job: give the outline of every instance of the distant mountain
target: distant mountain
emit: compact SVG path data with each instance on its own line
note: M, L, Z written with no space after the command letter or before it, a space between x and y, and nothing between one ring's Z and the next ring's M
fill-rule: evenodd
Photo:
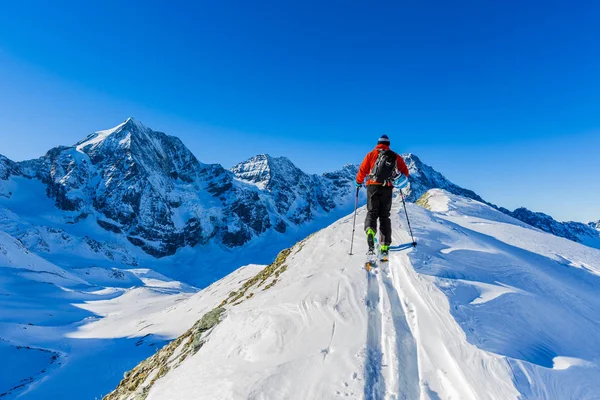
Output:
M356 166L346 165L342 170L322 175L308 175L295 166L287 157L273 157L263 154L251 158L234 166L231 170L238 180L252 184L270 195L270 205L276 209L278 214L295 224L300 224L312 220L315 213L322 212L326 213L331 211L340 204L348 203L348 199L351 195L351 187L357 173Z
M285 157L274 157L264 154L255 156L227 170L220 165L201 163L179 139L151 129L131 118L114 128L94 133L72 146L61 146L51 149L42 158L16 163L0 155L0 197L9 198L26 193L27 180L44 184L46 194L60 211L59 219L66 223L77 224L84 220L102 228L108 235L119 235L152 256L161 257L175 254L178 249L211 243L228 248L238 248L272 232L283 234L311 222L320 220L334 210L350 212L354 202L354 181L358 166L346 165L341 170L320 175L306 174ZM437 188L479 201L485 201L474 192L456 185L411 153L404 157L411 172L410 185L406 192L409 201L415 201L430 189ZM578 242L589 243L600 236L594 226L577 223L560 223L546 215L522 209L511 211L496 207L505 213L543 230ZM25 234L21 223L14 223L8 215L3 221L13 227L12 234L43 250L50 241L44 239L46 228L35 226ZM104 246L99 238L89 236L84 243L110 259L117 257L130 265L136 263L121 245ZM55 237L65 234L49 232Z
M63 211L63 218L73 223L90 218L106 231L125 235L131 243L156 257L171 255L179 248L215 242L231 248L241 246L272 229L283 234L290 227L309 222L341 205L349 203L353 177L356 173L355 167L347 166L341 171L320 176L305 174L284 158L274 158L264 155L255 157L229 171L217 164L202 164L178 138L154 131L131 118L115 128L94 133L73 146L62 146L51 149L46 155L38 159L15 163L3 157L0 161L0 177L5 180L12 175L41 181L46 187L46 195L54 200L57 208Z
M572 222L568 222L562 223L555 220L550 216L546 214L538 212L534 212L522 207L515 210L508 214L524 222L560 237L564 237L571 240L579 241L579 236L594 232L590 232L590 227L582 223Z
M522 207L512 211L499 207L493 206L508 215L537 228L549 233L593 247L600 248L600 231L594 228L592 223L586 224L579 222L558 222L548 215L540 212L534 212Z

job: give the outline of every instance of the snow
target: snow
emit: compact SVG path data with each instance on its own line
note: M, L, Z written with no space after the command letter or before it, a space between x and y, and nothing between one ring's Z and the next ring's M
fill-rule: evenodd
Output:
M501 284L495 285L485 283L470 281L462 281L473 286L479 290L479 296L468 304L480 304L488 302L508 293L520 293L519 289L514 288L508 285ZM456 280L460 282L462 280Z
M271 289L254 291L252 298L229 308L222 322L215 327L199 352L155 382L148 399L314 398L459 399L514 399L518 398L591 399L599 391L600 323L596 318L600 305L600 251L536 230L484 204L439 190L431 190L428 201L434 212L409 203L408 209L419 245L412 250L400 202L393 208L394 244L389 262L368 275L361 266L365 247L358 233L354 257L347 254L353 216L344 217L294 248L287 261L288 269ZM155 271L163 263L199 264L183 252L167 260L127 268L85 264L85 253L51 262L30 251L8 233L0 232L0 335L0 352L11 357L20 345L33 348L22 352L26 360L0 381L0 393L15 387L14 380L31 379L32 384L11 391L7 398L40 398L57 395L68 385L79 398L96 398L117 385L123 372L184 331L264 267L256 264L244 267L200 291ZM243 248L254 255L284 242L276 233ZM312 224L287 233L290 237L302 237L318 227ZM192 257L215 257L225 254L207 246L206 252ZM223 259L221 264L230 268L241 253L231 253L231 260ZM365 208L359 209L357 232L362 232Z
M596 316L600 306L600 282L594 273L600 266L600 251L533 229L481 203L439 191L431 191L433 203L449 205L432 212L413 205L408 206L419 244L412 250L399 205L393 208L394 240L389 265L383 264L370 275L361 266L365 244L358 240L354 257L347 254L353 218L345 217L293 249L278 283L267 291L256 291L250 299L228 309L224 320L216 326L199 352L155 383L147 399L328 398L443 399L593 399L599 390L600 324ZM587 265L585 270L555 258L557 253L575 265ZM358 222L364 218L364 209L359 210Z
M263 267L254 265L242 268L201 291L188 285L168 278L148 268L117 269L101 267L80 267L66 270L29 251L15 238L0 230L0 356L10 364L10 373L0 373L0 395L7 399L19 398L28 399L65 398L65 387L72 398L92 399L101 397L121 380L124 372L134 367L139 361L151 355L165 343L183 333L206 311L215 307L216 298L225 295ZM71 257L71 263L84 263L83 258Z
M402 211L394 207L395 247L389 266L367 279L359 257L346 255L351 220L345 216L353 208L355 165L321 176L305 174L284 157L258 156L227 171L217 165L201 165L179 140L151 130L131 119L115 128L95 133L74 147L54 148L42 159L16 164L0 157L0 357L19 358L10 374L0 374L0 396L27 398L58 397L67 384L76 398L96 398L114 387L128 369L183 332L263 267L255 265L237 269L243 263L270 263L277 252L344 216L296 249L282 278L268 291L257 291L251 299L229 310L199 353L158 382L151 396L166 397L175 378L184 398L193 398L198 390L210 398L235 398L329 398L333 397L438 398L592 398L597 391L600 334L598 330L600 251L540 231L479 201L479 196L452 183L412 155L407 156L413 175L408 195L414 197L437 185L465 198L431 189L425 202L430 210L408 205L419 246L411 250ZM47 192L63 190L64 200L81 203L75 211L59 210ZM573 222L562 227L593 247L598 239ZM167 256L157 260L129 242L127 236L138 239ZM249 238L241 247L220 237L225 227ZM125 200L129 191L141 195L139 211ZM551 217L526 213L539 226ZM182 242L177 235L200 237L199 244ZM181 370L194 377L198 370L204 376L193 384ZM285 233L274 230L278 223L285 223ZM55 184L41 183L40 174Z
M86 282L74 275L38 256L37 254L29 252L19 241L2 231L0 231L0 268L12 268L21 270L25 269L28 276L33 280L38 280L47 282L60 283L67 286L72 286L78 284L85 284Z
M104 141L107 137L114 133L119 131L126 125L130 122L131 118L128 118L127 120L113 128L106 130L97 131L89 136L84 140L78 143L76 146L77 151L84 153L84 148L97 145ZM126 137L129 138L129 135Z
M593 364L584 360L572 357L558 357L558 356L553 359L553 370L565 370L571 367L576 366L593 366Z

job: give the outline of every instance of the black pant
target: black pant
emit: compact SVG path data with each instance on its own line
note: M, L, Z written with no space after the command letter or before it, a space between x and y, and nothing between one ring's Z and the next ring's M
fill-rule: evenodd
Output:
M368 210L365 222L365 231L371 228L377 233L377 220L379 217L380 229L380 242L384 245L390 245L392 241L392 231L390 217L392 202L393 187L389 186L375 185L367 185L367 208Z

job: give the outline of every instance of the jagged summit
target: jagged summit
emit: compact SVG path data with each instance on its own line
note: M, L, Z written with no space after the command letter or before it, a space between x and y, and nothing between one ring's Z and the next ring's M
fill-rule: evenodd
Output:
M94 165L102 164L101 168L113 171L124 172L139 174L151 178L150 182L155 185L166 185L165 180L173 178L192 183L201 172L203 166L179 138L150 129L130 116L126 121L111 129L96 132L74 145L78 152L86 154Z
M270 189L276 181L290 183L297 182L300 176L305 175L300 169L295 166L291 160L286 157L273 157L267 154L260 154L238 164L231 168L231 171L238 179L255 184L262 189Z
M167 135L161 132L155 131L147 127L140 122L131 117L113 128L93 133L74 145L77 151L87 154L94 164L108 156L126 153L132 157L157 158L168 162L168 158L183 159L188 162L198 163L193 155L177 137Z
M130 117L122 123L110 129L98 131L93 133L89 135L84 139L78 142L74 145L78 150L83 152L91 146L94 147L101 145L104 141L112 135L117 135L121 132L132 132L132 131L136 132L145 128L142 124L138 123L133 117Z

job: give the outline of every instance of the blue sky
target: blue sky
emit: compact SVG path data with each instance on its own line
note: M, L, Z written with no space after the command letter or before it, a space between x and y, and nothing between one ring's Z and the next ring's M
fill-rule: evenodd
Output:
M203 162L218 162L228 166L260 152L287 156L307 172L324 172L350 162L359 162L381 133L388 133L395 151L415 153L458 184L473 189L488 200L510 208L521 206L548 213L559 219L590 220L600 218L600 162L597 151L600 145L600 3L557 1L392 1L388 2L328 1L235 1L199 2L115 1L91 2L26 0L3 5L0 22L0 153L16 160L37 157L57 144L73 144L90 132L114 126L131 115L155 129L179 136Z

